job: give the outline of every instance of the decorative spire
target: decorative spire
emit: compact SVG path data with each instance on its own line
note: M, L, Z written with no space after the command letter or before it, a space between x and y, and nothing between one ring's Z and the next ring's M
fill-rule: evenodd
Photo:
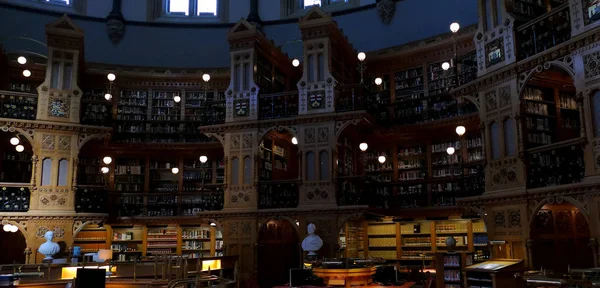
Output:
M113 7L111 13L107 17L107 29L108 35L111 40L114 44L118 44L123 37L125 33L125 20L122 14L121 10L121 6L122 0L113 0Z
M262 21L259 15L258 10L258 0L250 0L250 12L246 20L254 26L260 31L262 32Z

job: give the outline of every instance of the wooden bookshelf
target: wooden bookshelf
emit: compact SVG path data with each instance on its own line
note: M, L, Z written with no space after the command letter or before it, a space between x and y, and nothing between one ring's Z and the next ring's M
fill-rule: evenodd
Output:
M368 222L367 234L368 238L368 251L369 257L381 258L391 260L397 259L397 232L399 224L392 222Z
M108 245L107 244L107 228L99 226L95 224L89 224L84 227L80 232L74 235L74 239L73 246L79 246L81 250L81 253L93 253L98 252L99 249L107 249Z
M146 159L142 158L117 158L115 164L115 184L114 191L121 192L145 192L145 175Z
M139 260L139 258L143 255L144 227L139 225L134 226L112 226L110 231L112 236L109 239L109 244L113 252L113 260L122 262L127 261Z
M365 222L361 220L350 220L346 222L344 229L345 235L346 246L344 250L344 258L363 258L368 257L365 251L365 243L366 239L365 228ZM368 245L368 241L366 244Z
M177 255L180 249L179 240L181 233L177 225L170 225L168 226L153 226L147 228L146 249L146 256L173 255Z
M523 103L524 124L527 134L526 140L527 148L533 148L567 140L579 137L580 133L580 120L578 107L574 92L567 89L561 89L554 87L548 87L528 85L523 92L524 105Z
M117 142L126 143L140 143L146 141L145 135L146 131L146 122L148 119L149 108L148 96L149 92L146 90L122 90L117 101L117 117L116 115L117 124L115 129Z
M91 89L84 92L81 101L82 109L81 107L80 123L90 125L108 125L112 117L112 101L106 100L104 96L107 92L103 89Z
M30 183L32 174L32 154L28 152L16 152L14 146L5 143L1 147L5 149L2 154L2 158L0 162L0 182Z
M104 187L108 184L106 174L101 173L101 167L102 167L107 165L103 165L101 157L80 157L78 164L78 171L77 182L78 186L85 186Z
M427 85L428 89L428 96L448 93L450 89L456 86L456 76L453 61L449 59L440 62L432 63L428 65L428 81ZM442 68L442 63L447 62L452 66L448 70L444 71Z

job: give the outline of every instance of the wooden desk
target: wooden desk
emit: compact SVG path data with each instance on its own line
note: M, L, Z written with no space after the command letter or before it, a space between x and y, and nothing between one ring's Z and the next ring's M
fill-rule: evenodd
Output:
M312 269L313 274L319 277L324 279L325 283L330 286L343 286L347 288L355 286L365 286L372 283L372 277L376 272L376 267L369 267L367 268L337 269L315 268Z

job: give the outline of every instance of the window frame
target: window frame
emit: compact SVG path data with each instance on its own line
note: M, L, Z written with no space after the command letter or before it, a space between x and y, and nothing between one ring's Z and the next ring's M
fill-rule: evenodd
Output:
M312 0L283 0L289 2L281 4L281 19L290 18L298 18L304 16L307 11L312 8L313 5L309 6L304 6L305 1L314 1ZM337 3L331 3L330 0L320 0L321 2L320 6L323 11L329 12L333 12L340 11L353 8L360 6L360 0L348 0L347 2ZM284 6L294 6L293 12L289 13L286 10Z
M211 23L216 22L224 22L228 21L228 0L216 0L216 16L206 15L198 15L198 9L197 0L188 0L188 7L189 15L173 14L169 12L170 0L154 0L157 1L161 1L161 12L155 20L169 22L207 22Z

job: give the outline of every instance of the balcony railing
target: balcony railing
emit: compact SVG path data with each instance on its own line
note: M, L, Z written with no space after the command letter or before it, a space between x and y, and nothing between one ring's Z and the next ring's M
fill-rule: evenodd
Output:
M9 91L0 91L0 118L11 118L20 119L35 120L37 112L37 94L19 92Z
M192 116L190 120L199 121L198 125L203 126L221 124L225 123L226 107L225 100L218 100L210 102L206 102L202 108L197 111L198 114ZM186 120L188 117L186 114Z
M108 201L108 191L104 189L92 188L88 188L78 187L76 191L75 198L75 211L78 213L107 213L108 211L107 207Z
M343 112L361 110L370 110L373 103L372 102L369 96L370 94L367 87L360 85L339 85L335 87L335 112Z
M16 185L12 183L0 183L0 204L1 202L0 212L28 212L30 205L30 193L29 188L21 185L25 183L20 183Z
M259 209L291 208L296 208L299 203L299 193L297 181L294 180L290 181L277 181L259 182L259 194L258 205Z
M476 107L471 101L458 101L448 94L443 94L413 99L407 99L396 102L390 105L393 111L391 116L386 119L382 119L378 117L382 124L391 126L396 125L402 125L415 124L451 118L478 112Z
M338 205L344 206L367 205L371 208L388 209L402 209L434 207L456 206L456 201L461 198L481 195L485 188L485 178L482 167L475 167L471 165L463 167L466 174L451 177L431 178L404 181L390 182L377 181L378 177L371 175L365 178L360 176L352 177L337 177L337 187Z
M292 92L287 92L267 94L263 94L259 96L259 119L273 119L291 117L298 115L298 91L290 91Z
M222 184L217 186L205 187L205 190L196 192L172 193L117 193L111 194L111 215L118 217L133 217L137 216L158 217L181 216L192 216L205 211L215 211L223 209L224 199L224 195Z
M359 176L349 176L345 177L337 177L337 183L336 187L337 201L339 206L348 206L367 205L367 199L364 195L363 189L365 182L363 177Z
M536 188L581 182L585 175L585 163L583 153L583 144L579 141L574 143L573 141L566 141L564 145L559 144L546 148L542 147L534 149L528 154L527 181L527 188Z
M542 52L569 40L571 37L571 26L569 5L568 1L550 12L549 12L522 25L516 29L518 60L525 59L534 55Z

